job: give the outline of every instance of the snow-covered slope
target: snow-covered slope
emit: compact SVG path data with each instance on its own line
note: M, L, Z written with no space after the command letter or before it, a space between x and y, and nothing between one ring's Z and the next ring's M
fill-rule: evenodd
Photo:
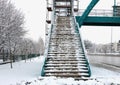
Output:
M0 66L0 85L120 85L120 73L111 71L106 69L101 68L99 67L91 66L92 73L92 77L89 80L85 81L82 80L76 81L75 82L73 78L64 79L52 77L47 78L47 77L44 78L39 76L40 74L41 66L43 62L43 56L37 58L35 58L31 60L31 63L30 60L27 60L26 64L25 61L17 62L13 64L13 69L10 69L10 65L9 64L1 65Z

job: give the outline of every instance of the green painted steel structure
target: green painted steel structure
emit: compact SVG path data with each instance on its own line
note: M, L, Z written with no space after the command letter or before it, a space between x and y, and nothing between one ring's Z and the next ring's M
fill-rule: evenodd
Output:
M86 51L85 53L85 48L82 38L81 34L79 30L79 25L76 20L74 16L74 20L76 33L78 33L80 40L82 43L81 42L81 46L83 50L83 52L85 57L83 57L87 60L86 63L88 67L89 77L91 76L91 70L88 59L87 58Z
M91 26L120 26L120 17L114 17L116 16L110 17L105 17L99 16L101 17L97 16L98 17L94 16L89 16L85 18L82 25ZM79 16L76 16L76 21L77 21L80 26L81 24L81 22L79 20L83 17Z
M79 26L80 27L81 27L84 21L89 14L90 12L97 3L99 0L92 0L91 2L86 9L82 15L81 18L78 18Z
M89 14L92 9L97 3L99 0L92 0L85 11L84 12L82 16L82 18L78 17L77 20L73 14L74 20L74 21L76 32L77 33L79 34L80 42L82 42L81 45L83 50L84 56L86 60L86 64L87 64L89 73L89 78L91 76L91 72L90 68L89 63L87 60L88 60L86 57L85 50L83 42L81 38L81 34L79 33L79 29L82 25L84 21ZM45 55L44 53L45 57L42 69L41 70L41 76L45 76L45 72L44 69L45 71L45 66L47 59L46 60L47 57L49 46L50 39L51 35L51 31L53 27L53 25L51 25L51 28L48 34L49 34L48 37L48 44L46 45L47 49L45 51ZM53 15L51 16L55 16L55 10L53 10ZM53 5L53 7L54 7L54 6ZM54 21L54 18L53 19ZM78 24L78 22L79 22L79 23ZM52 22L52 24L53 24L53 23Z
M99 16L88 16L91 11L95 5L96 5L99 0L91 0L90 4L88 6L81 16L77 16L79 15L75 16L73 14L74 20L74 21L76 32L77 33L79 34L80 40L82 43L81 44L83 45L81 45L85 55L85 59L86 57L84 45L81 38L81 33L79 33L79 27L80 29L82 25L91 26L120 26L120 17L113 16L109 17ZM51 36L52 31L51 31L53 28L53 21L50 29L50 30L48 34L48 42L46 46L47 48L45 51L45 58L41 72L41 76L44 76L45 74L44 69L45 71L45 64L47 60L46 58L47 58L49 48L49 44ZM87 63L89 71L89 76L91 76L91 72L88 60L86 63ZM54 9L52 13L53 13L52 17L54 18L52 18L54 22L55 12L55 11ZM61 2L63 0L57 0Z

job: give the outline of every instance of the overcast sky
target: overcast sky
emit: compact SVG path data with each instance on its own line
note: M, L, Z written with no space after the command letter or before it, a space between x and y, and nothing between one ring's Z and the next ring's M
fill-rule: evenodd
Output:
M45 39L45 27L46 11L46 0L12 0L12 1L18 9L22 9L21 10L25 15L25 21L26 21L25 25L25 29L29 31L27 35L25 36L28 37L36 41L37 41L39 37L43 37L41 38ZM88 27L85 26L81 28L82 34L83 39L87 39L90 40L95 43L110 43L111 41L111 28L113 29L113 42L118 42L119 39L120 41L120 27ZM96 6L95 5L95 9L111 9L112 11L112 8L114 0L100 0ZM80 0L80 8L83 9L89 4L91 0ZM118 3L120 0L117 0L118 5L120 3Z

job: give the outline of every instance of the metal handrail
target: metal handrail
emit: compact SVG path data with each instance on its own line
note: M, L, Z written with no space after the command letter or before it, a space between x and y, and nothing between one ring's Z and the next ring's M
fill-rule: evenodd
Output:
M110 17L113 16L114 13L113 10L109 10L99 9L95 9L91 10L91 11L89 15L90 16L106 16ZM75 13L75 16L79 16L82 15L85 9L79 9L77 13ZM119 12L115 12L116 15L120 15L120 13Z
M49 45L51 36L54 23L55 17L55 12L53 11L52 17L52 21L51 28L49 30L48 37L46 43L47 41L45 50L44 55L44 62L42 66L41 75L42 76L46 75L45 74L44 71L44 67L46 62L49 49Z
M88 66L89 76L91 76L91 69L90 68L89 62L87 58L87 55L85 51L85 46L84 46L84 43L82 39L80 31L79 31L79 26L75 18L74 14L73 14L73 21L74 21L75 29L79 35L79 37L81 42L81 46L82 46L83 52L85 56L86 62ZM74 13L74 12L71 12ZM72 10L73 11L73 10Z

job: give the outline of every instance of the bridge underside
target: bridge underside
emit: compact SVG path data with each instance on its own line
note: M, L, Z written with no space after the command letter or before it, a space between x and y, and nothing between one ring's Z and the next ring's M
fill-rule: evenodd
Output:
M97 16L98 17L94 16L89 16L85 18L82 25L91 26L120 26L120 17L107 17L99 16L101 17ZM79 22L81 18L81 16L76 16L76 20L78 23L79 24L81 23Z

